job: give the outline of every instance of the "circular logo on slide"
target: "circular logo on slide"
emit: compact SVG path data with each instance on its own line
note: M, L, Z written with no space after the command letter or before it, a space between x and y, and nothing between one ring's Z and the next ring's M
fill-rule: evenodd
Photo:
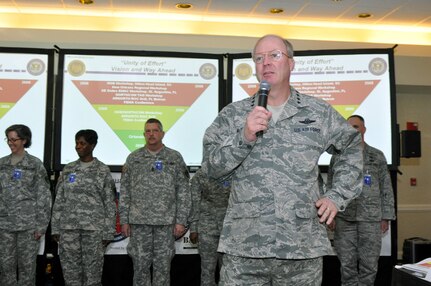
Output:
M199 70L199 73L202 78L209 80L215 77L216 75L216 68L213 64L209 63L206 63L202 65Z
M82 75L84 74L86 70L86 66L85 65L82 61L78 60L74 60L70 62L67 67L67 71L73 76L77 77Z
M238 79L242 80L246 80L250 78L252 75L252 67L248 64L244 63L240 63L235 69L235 75Z
M374 75L380 75L384 74L387 70L387 64L385 60L381 58L375 58L371 60L369 64L369 71Z
M45 70L45 64L42 60L38 59L33 59L29 61L27 65L27 70L31 75L36 76L41 75Z

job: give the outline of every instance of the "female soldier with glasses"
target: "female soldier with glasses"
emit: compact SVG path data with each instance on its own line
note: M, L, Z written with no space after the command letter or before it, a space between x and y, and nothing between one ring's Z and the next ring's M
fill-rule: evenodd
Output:
M51 195L47 172L41 160L27 153L24 148L30 148L32 135L28 126L17 124L7 128L5 132L5 139L12 153L0 159L0 248L3 252L0 256L0 285L35 285L36 260L40 239L45 233L50 219L51 203Z

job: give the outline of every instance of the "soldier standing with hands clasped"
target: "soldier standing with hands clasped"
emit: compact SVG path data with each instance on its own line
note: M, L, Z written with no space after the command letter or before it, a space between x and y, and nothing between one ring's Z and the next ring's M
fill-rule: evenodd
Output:
M191 206L191 198L189 184L189 174L185 163L180 153L165 146L162 142L164 135L162 123L157 119L151 118L146 121L144 135L146 142L145 146L133 152L128 156L122 172L119 210L123 235L130 237L127 250L132 259L134 268L134 275L133 282L135 286L145 286L149 285L170 286L170 267L175 249L175 237L181 237L186 231L186 226ZM152 283L150 269L151 265L153 266Z
M105 249L108 242L113 240L115 231L115 214L116 210L115 199L115 184L110 172L110 168L93 156L93 152L98 140L98 134L93 130L79 130L75 136L75 148L79 159L66 165L63 170L58 180L51 224L51 231L53 239L59 243L59 254L64 278L66 285L101 285Z
M0 257L0 286L21 285L35 285L36 259L40 242L40 238L44 235L49 223L51 208L51 194L47 171L39 159L27 153L24 149L30 147L32 143L32 134L30 128L24 125L16 124L7 128L5 132L5 140L11 150L11 154L0 159L0 247L2 251Z

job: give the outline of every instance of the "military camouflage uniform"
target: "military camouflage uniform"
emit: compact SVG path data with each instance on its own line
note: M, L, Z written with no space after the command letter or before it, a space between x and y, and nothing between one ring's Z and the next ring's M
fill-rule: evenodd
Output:
M210 286L215 285L215 277L217 262L221 265L221 254L217 252L217 248L230 193L231 181L229 180L218 182L216 180L208 178L200 168L196 173L191 180L192 203L192 222L190 226L190 233L197 232L199 235L199 242L198 247L201 260L201 285Z
M336 166L338 176L333 187L324 195L333 201L339 210L343 210L352 198L356 197L361 190L362 176L362 151L360 134L352 128L340 114L324 101L302 94L291 88L291 93L277 122L270 120L268 130L257 141L250 143L245 142L243 132L247 116L258 102L255 96L233 103L224 108L206 132L204 138L204 155L203 166L212 178L223 178L232 175L232 190L220 240L218 250L231 255L252 258L271 258L296 260L317 258L316 265L321 264L321 256L329 254L331 249L325 225L320 223L315 203L320 198L318 178L318 159L323 152L340 153ZM300 277L296 282L293 278L284 285L302 285Z
M46 170L40 160L26 152L22 160L15 165L10 164L12 155L9 155L0 159L0 245L1 252L0 259L0 285L4 286L15 285L35 285L36 258L39 247L39 242L34 239L34 232L44 234L49 223L51 208L51 197L50 186ZM16 269L18 266L18 272L19 280L17 283L16 274Z
M334 236L334 246L341 263L342 285L374 285L375 276L376 276L381 248L381 240L382 236L381 225L381 220L395 220L394 199L390 175L387 168L387 163L383 153L377 149L365 144L364 147L364 182L361 195L351 202L344 212L337 215ZM328 185L332 184L333 171L330 165L328 172ZM359 270L357 266L359 261Z
M191 198L189 184L189 174L184 161L179 152L164 146L158 154L154 155L149 152L145 146L129 154L124 167L121 182L120 202L119 207L121 224L131 224L131 235L127 250L133 261L134 269L134 284L139 286L150 285L150 266L153 265L153 285L170 285L170 265L175 251L173 231L175 223L186 225L191 206Z
M115 202L115 184L108 167L98 159L94 158L90 165L86 166L79 160L70 163L65 166L57 183L56 193L51 224L52 234L60 234L59 250L61 264L66 285L101 285L101 281L105 248L102 240L112 240L115 232L116 207Z

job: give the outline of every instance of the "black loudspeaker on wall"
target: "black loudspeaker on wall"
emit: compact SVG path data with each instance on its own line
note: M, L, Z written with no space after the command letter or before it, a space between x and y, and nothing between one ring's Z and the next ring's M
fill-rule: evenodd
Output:
M421 140L420 131L416 130L404 130L402 131L401 132L401 157L407 158L416 157L421 157Z

